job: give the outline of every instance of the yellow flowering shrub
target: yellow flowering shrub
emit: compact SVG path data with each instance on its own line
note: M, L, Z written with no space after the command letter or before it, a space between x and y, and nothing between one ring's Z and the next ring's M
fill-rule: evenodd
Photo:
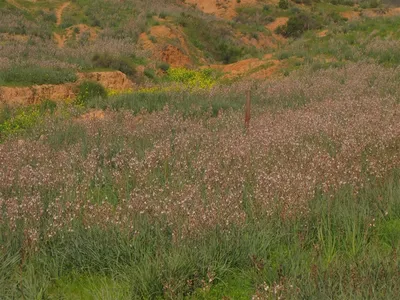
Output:
M14 134L31 127L36 124L40 121L41 114L38 108L31 108L33 109L24 110L20 112L12 117L0 123L0 140L5 137Z
M197 88L206 89L211 88L215 84L215 80L212 76L212 69L195 70L191 70L184 68L170 68L167 72L168 77L171 81L175 82L180 83L190 88Z
M166 78L169 83L176 83L174 84L153 86L151 87L144 87L137 90L130 89L122 90L107 89L107 96L115 96L127 94L140 93L145 93L149 94L165 92L170 92L179 91L185 89L208 89L214 86L216 82L211 69L195 70L191 70L184 68L170 68L167 72L167 76Z

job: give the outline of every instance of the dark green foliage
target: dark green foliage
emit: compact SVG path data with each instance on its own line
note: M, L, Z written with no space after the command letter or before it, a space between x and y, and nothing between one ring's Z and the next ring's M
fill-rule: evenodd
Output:
M237 46L227 42L222 42L218 45L217 49L219 53L221 59L223 63L227 64L232 63L237 61L243 56L244 52L244 48L238 47Z
M51 12L41 11L41 15L42 15L44 21L46 22L55 23L57 22L57 18L55 14L56 13Z
M165 12L161 12L160 14L159 12L159 18L164 19L166 19L167 15Z
M146 68L144 71L144 75L150 79L155 79L156 77L155 71L154 70L150 68Z
M278 4L278 6L280 9L284 9L285 10L289 8L289 1L287 0L280 0Z
M86 105L89 100L95 98L103 98L101 99L107 98L107 92L104 87L100 84L96 82L87 81L82 83L79 86L79 91L76 99L76 103L82 105Z
M319 29L322 27L322 21L315 16L304 12L299 13L290 17L286 25L278 27L276 31L279 34L281 34L287 37L293 37L297 38L301 36L304 32L308 30Z
M354 5L359 2L357 2L353 0L331 0L328 2L334 5L339 5L354 6Z
M134 76L136 73L135 65L132 58L128 57L115 57L107 53L102 53L104 54L97 54L93 56L92 60L94 67L101 68L106 68L111 69L118 70L124 73L129 76Z
M313 1L311 0L294 0L295 3L307 5L311 5Z
M158 67L160 69L165 72L169 70L170 66L168 63L164 62L163 62L159 64Z

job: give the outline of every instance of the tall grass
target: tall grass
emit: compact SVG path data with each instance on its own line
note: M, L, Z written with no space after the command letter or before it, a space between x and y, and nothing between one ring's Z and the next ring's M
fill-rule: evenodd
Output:
M397 170L381 182L373 181L355 195L350 186L344 187L331 199L319 193L310 203L310 213L306 216L298 216L286 221L277 213L254 222L250 220L240 226L231 226L228 230L214 229L199 237L176 241L168 224L164 222L155 222L139 215L131 219L136 231L130 235L110 227L106 230L98 228L85 229L78 226L42 246L40 251L28 258L20 250L20 238L13 236L14 243L2 241L8 252L2 253L0 281L4 298L26 297L75 298L81 296L89 299L117 297L121 299L165 298L172 299L184 297L203 299L240 296L246 298L264 299L270 297L282 297L294 299L318 299L323 298L346 299L356 297L382 299L395 298L399 295L398 258L399 245L398 230L394 224L399 222L400 193L399 174ZM47 201L53 201L50 195Z
M73 298L102 299L184 298L205 299L226 297L263 299L277 297L294 299L315 298L367 298L386 299L399 297L398 225L400 218L399 125L398 70L359 64L342 69L333 69L291 76L283 80L255 86L249 83L190 94L186 92L123 95L105 101L93 100L93 106L106 108L99 117L89 112L79 117L75 108L56 109L53 115L19 138L8 137L0 146L0 281L2 298ZM253 88L254 106L249 132L244 131L244 91ZM215 115L206 112L214 100L227 106ZM186 103L205 107L201 113L190 115ZM14 112L6 111L1 118L9 120Z

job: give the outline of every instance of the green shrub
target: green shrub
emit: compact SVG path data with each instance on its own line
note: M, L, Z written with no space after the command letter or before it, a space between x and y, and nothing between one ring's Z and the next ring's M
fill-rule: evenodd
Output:
M100 84L96 82L87 81L82 83L79 86L79 91L75 102L79 105L83 105L86 106L88 101L89 100L93 98L106 98L107 96L107 92L105 88Z
M92 59L92 60L94 67L103 68L113 69L118 70L124 73L129 76L133 76L137 74L136 73L135 65L132 58L124 56L120 57L115 57L107 53L102 53L104 54L95 54Z
M233 63L237 61L243 56L244 50L244 49L233 44L228 43L224 41L219 44L218 49L220 53L220 55L224 64L228 64Z
M151 79L155 79L156 75L154 70L149 68L146 68L144 71L144 75L149 78Z
M280 9L284 9L285 10L289 8L289 1L287 0L280 0L278 4L278 6Z
M164 19L166 19L167 15L165 12L160 12L159 14L159 18Z
M47 22L55 23L57 22L57 18L55 14L55 13L50 12L46 12L42 11L41 14L44 21Z
M159 64L158 67L160 69L165 72L166 72L170 69L170 65L168 63L164 62L163 62Z
M290 17L286 25L278 27L276 30L276 33L281 34L287 37L300 37L305 31L310 30L322 28L322 24L321 20L314 16L301 11L300 13Z

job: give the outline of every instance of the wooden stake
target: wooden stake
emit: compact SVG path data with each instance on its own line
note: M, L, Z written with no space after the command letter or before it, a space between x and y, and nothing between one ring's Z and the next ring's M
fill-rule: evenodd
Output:
M246 98L245 115L245 126L247 131L249 131L249 128L251 116L251 92L249 89L246 94Z

